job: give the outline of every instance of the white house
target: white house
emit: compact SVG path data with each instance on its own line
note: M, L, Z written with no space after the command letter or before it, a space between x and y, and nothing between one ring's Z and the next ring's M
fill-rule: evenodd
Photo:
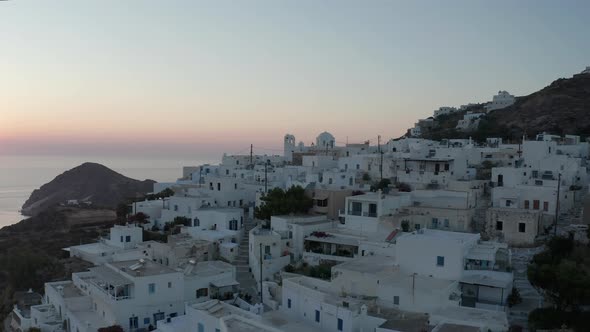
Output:
M515 96L514 96L510 94L506 91L499 91L498 94L493 96L492 101L485 105L484 107L487 111L491 111L499 109L502 109L512 105L516 101Z

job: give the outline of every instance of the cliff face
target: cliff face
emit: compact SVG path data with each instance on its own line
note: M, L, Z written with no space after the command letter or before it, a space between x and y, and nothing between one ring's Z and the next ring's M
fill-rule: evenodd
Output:
M94 206L113 208L119 203L123 201L127 198L132 198L152 191L155 181L149 180L140 181L126 177L102 165L95 163L86 163L65 172L33 192L22 208L23 214L30 215L34 215L54 205L65 202L69 200L91 201Z

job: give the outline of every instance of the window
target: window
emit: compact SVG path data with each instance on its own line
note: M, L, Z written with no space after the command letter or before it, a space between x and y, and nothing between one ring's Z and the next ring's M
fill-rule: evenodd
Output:
M237 183L234 184L234 189L237 189L238 185L237 187Z
M414 226L416 230L420 230L421 226L419 223L415 224Z
M503 221L497 221L496 224L496 230L501 231L503 230Z
M178 211L178 205L174 205L174 211Z
M512 201L510 200L506 200L506 207L510 207L512 203Z
M533 209L535 210L539 210L539 206L540 204L539 200L534 200L533 203Z
M530 202L529 200L525 200L524 203L524 208L526 209L530 209Z
M200 332L204 332L204 325L202 323L198 323L197 326L197 331Z
M520 233L524 233L526 230L526 224L522 222L521 223L520 222L518 226L518 230Z
M433 229L439 228L438 227L438 218L432 218L432 220L431 225Z
M168 288L172 288L172 282L168 282Z
M394 304L395 305L399 305L399 296L394 296L393 300Z
M343 320L339 318L338 317L337 324L337 330L339 331L343 331Z
M332 182L332 178L329 178L328 183L331 184L332 184L333 180Z
M289 300L288 298L287 304L288 308L291 308L291 303L292 303L290 298Z
M137 329L138 327L138 317L130 317L129 320L129 325L130 329Z
M547 212L548 210L549 212L549 202L545 201L543 205L543 211Z
M441 266L440 267L444 266L444 256L437 256L437 266Z
M197 218L195 218L194 221L194 226L196 227L200 226L200 220Z
M202 288L197 290L196 291L196 296L197 298L204 297L208 296L208 288Z
M144 325L149 325L150 323L150 319L151 318L147 317L145 318L144 319Z
M320 312L319 310L315 310L315 321L319 323L320 321Z
M152 283L148 284L148 293L150 294L154 294L156 289L156 287L155 283Z
M156 322L164 319L165 317L165 313L161 312L159 312L153 315L154 317L154 323L156 323Z
M130 242L131 240L131 236L127 236L126 235L125 242Z
M120 242L124 242L124 236L120 236Z
M359 170L360 169L360 165L358 164L356 164L356 169Z
M444 219L444 227L447 228L449 227L449 219Z
M444 167L444 169L445 171L449 171L450 167L448 163L446 163Z
M220 191L221 189L221 183L217 183L217 190Z
M377 215L377 205L373 203L370 203L369 206L369 217L376 217Z
M362 204L359 202L352 202L351 206L351 210L349 214L356 215L360 216L362 213Z

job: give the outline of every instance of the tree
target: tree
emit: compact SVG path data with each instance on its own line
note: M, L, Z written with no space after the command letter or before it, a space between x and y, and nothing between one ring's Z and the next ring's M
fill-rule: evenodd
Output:
M271 216L276 215L301 214L306 214L313 205L312 199L305 195L305 190L299 186L294 186L285 191L280 188L275 188L271 190L262 197L263 204L255 208L254 214L256 218L264 220L270 220Z
M398 183L397 187L400 192L411 192L411 186L408 184L403 182L399 182L401 183Z
M378 182L372 185L370 189L373 191L383 190L387 188L388 188L391 183L391 180L387 178L383 178L385 179L382 179Z
M148 223L149 216L146 214L142 212L139 212L134 215L129 216L128 221L133 223L140 224L144 224Z
M513 287L512 290L507 299L508 305L510 307L522 303L522 299L520 294L517 288Z
M125 219L128 213L129 209L128 205L125 203L119 203L116 208L116 214L118 219Z
M531 264L529 265L527 273L529 280L533 286L541 290L552 302L558 310L574 310L578 309L580 305L590 304L590 261L588 258L590 251L586 246L576 244L571 238L559 237L554 237L548 242L546 250L534 256Z

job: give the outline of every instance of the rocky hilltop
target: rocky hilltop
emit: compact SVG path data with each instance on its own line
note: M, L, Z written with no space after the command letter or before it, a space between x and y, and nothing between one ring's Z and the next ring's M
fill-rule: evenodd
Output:
M506 108L488 112L481 120L477 129L469 132L463 132L456 130L457 121L468 111L479 112L485 112L482 104L475 105L472 109L437 117L433 127L421 136L428 139L461 138L471 137L482 142L488 137L500 137L510 141L519 141L524 134L529 138L533 138L537 134L545 132L558 135L570 134L579 135L585 138L590 137L590 73L574 75L570 78L559 78L546 87L529 95L517 97L514 104Z
M520 137L526 132L526 136L544 132L561 135L568 134L574 134L586 137L590 136L590 74L579 74L567 79L558 79L543 89L527 96L517 98L515 103L509 107L491 112L488 116L491 122L506 130L505 135L512 138Z
M34 191L22 207L23 214L28 215L34 215L48 208L70 200L85 201L91 202L94 207L114 208L119 203L127 199L136 197L152 191L155 181L151 180L140 181L126 177L100 164L87 162L63 173L50 182L42 186Z

